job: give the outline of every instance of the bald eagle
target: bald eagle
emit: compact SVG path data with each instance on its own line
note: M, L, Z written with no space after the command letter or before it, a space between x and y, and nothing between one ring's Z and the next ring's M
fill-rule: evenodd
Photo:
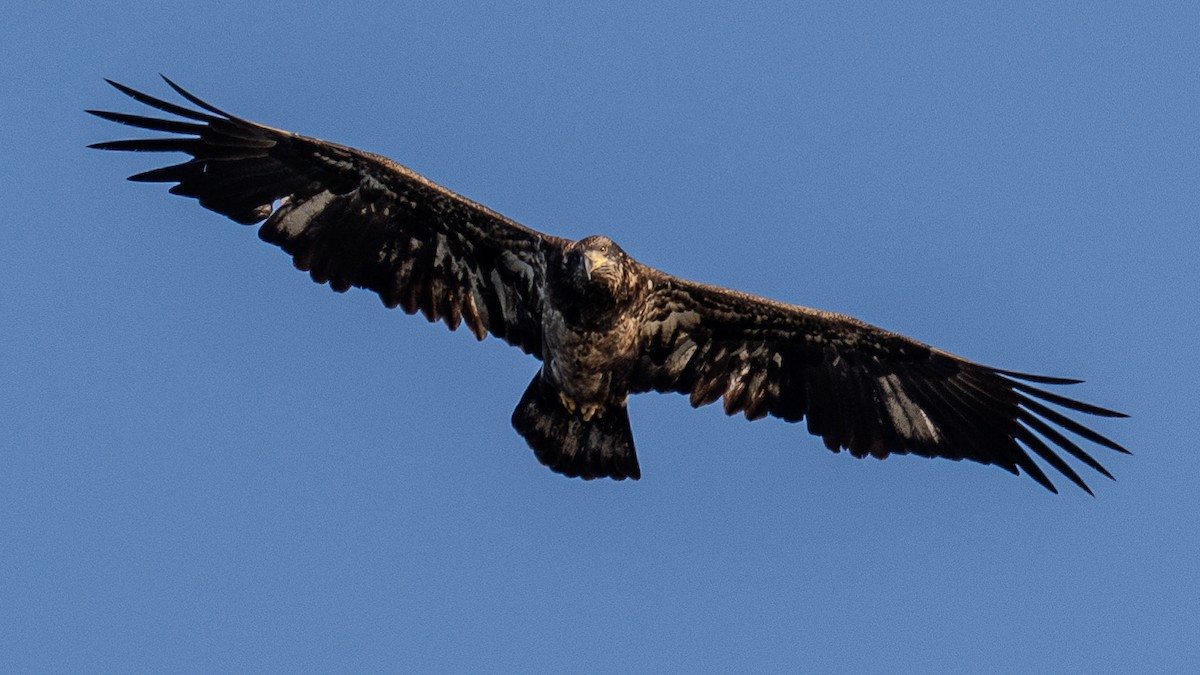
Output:
M723 399L725 413L755 420L768 415L806 425L831 451L882 458L894 453L971 460L1028 475L1051 491L1058 492L1031 452L1090 494L1092 490L1059 453L1064 452L1108 478L1113 476L1065 432L1125 454L1124 447L1060 412L1059 408L1108 418L1125 415L1034 387L1079 382L991 368L843 315L778 302L675 277L635 261L607 236L572 241L531 230L382 156L264 126L221 111L167 80L168 86L197 108L167 102L109 80L118 91L173 118L88 110L99 118L171 136L103 142L89 147L107 150L186 153L189 160L130 176L133 181L173 183L170 193L198 199L201 205L244 225L261 223L258 236L290 254L296 267L341 293L355 286L376 292L386 306L445 323L452 331L463 325L480 341L490 333L542 361L511 419L543 465L562 474L584 479L641 477L626 407L629 395L652 391L682 393L697 407Z

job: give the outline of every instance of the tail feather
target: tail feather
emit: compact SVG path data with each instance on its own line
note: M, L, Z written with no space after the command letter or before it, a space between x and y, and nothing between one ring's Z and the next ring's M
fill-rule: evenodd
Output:
M512 424L534 451L539 461L554 471L568 476L589 479L608 477L618 480L641 478L626 407L623 403L610 406L588 421L564 408L556 390L549 386L543 386L540 371L533 379L513 414Z

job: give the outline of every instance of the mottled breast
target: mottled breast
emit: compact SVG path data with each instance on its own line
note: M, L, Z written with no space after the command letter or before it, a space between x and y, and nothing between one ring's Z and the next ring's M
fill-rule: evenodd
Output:
M631 373L640 351L640 331L635 312L627 313L607 328L600 330L590 330L571 327L557 308L546 307L543 317L543 344L544 374L562 391L580 403L615 403L624 401L627 397Z

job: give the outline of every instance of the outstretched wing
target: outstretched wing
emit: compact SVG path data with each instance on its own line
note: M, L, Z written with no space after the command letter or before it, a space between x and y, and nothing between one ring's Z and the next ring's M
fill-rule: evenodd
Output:
M634 390L687 393L696 408L723 397L726 414L744 413L749 420L771 415L794 423L806 417L808 429L835 452L846 449L856 456L885 457L892 453L963 459L998 465L1017 475L1021 469L1051 491L1058 492L1029 454L1030 450L1090 494L1088 486L1058 453L1063 451L1111 479L1112 475L1063 431L1126 454L1122 447L1046 404L1094 415L1120 418L1125 415L1067 398L1027 384L1070 384L1078 381L1016 373L980 365L846 316L776 302L717 287L682 280L645 267L652 284L644 318L644 353L637 365Z
M354 286L374 290L388 307L400 307L410 315L420 310L429 321L443 320L453 330L464 322L479 340L491 333L540 358L542 291L547 252L564 244L564 240L537 233L432 182L387 158L258 124L230 115L204 102L167 80L173 89L202 111L163 101L114 82L109 83L137 101L183 119L164 119L104 111L87 111L103 119L176 136L98 143L89 147L110 150L187 153L191 160L131 176L132 181L176 183L169 192L198 199L200 204L245 225L263 222L258 235L292 254L295 266L340 292Z

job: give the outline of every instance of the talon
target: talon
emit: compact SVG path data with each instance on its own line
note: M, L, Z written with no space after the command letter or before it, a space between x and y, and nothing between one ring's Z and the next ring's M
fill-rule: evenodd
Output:
M564 393L560 392L559 394L560 400L565 408L571 413L574 414L577 410L577 406L576 402Z
M601 407L598 403L594 405L585 405L581 407L580 411L584 421L589 421L601 411Z

